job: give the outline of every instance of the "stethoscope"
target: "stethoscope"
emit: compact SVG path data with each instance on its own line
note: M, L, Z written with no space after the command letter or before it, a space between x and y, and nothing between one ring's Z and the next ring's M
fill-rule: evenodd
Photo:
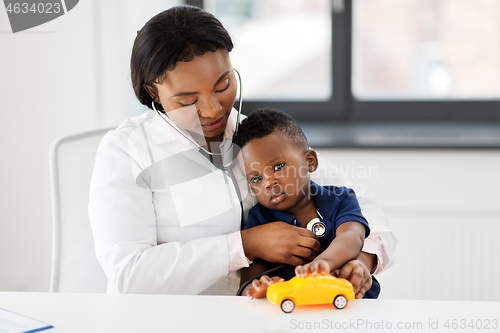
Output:
M172 125L171 121L165 113L163 113L156 109L154 99L152 105L153 110L173 129L188 141L191 146L199 151L201 155L207 158L214 166L223 171L226 171L234 185L240 206L241 225L239 230L243 230L244 224L243 212L244 212L241 194L237 181L232 168L236 160L237 153L234 148L234 144L232 141L226 152L232 152L233 155L228 164L218 163L213 159L213 156L222 156L224 152L216 153L211 152L203 147L180 131L177 127ZM239 126L242 107L242 81L240 73L236 69L232 69L237 73L238 79L238 84L239 104L235 128L235 133L237 133ZM223 173L224 177L227 173Z
M226 165L223 163L220 164L213 160L213 156L220 156L224 153L214 153L209 151L191 139L183 133L175 126L172 125L170 120L167 115L156 109L155 104L153 99L152 104L153 110L172 128L189 142L192 147L196 149L204 156L215 166L220 169L227 172L233 183L240 203L241 214L241 231L244 227L243 212L243 205L241 195L237 181L231 168L234 164L236 160L235 155L234 144L233 141L227 151L233 151L233 158L230 159L230 163ZM317 211L319 218L314 218L307 223L306 228L316 234L320 238L324 236L326 232L326 226L322 221L323 219L320 213ZM236 69L232 68L238 74L239 105L236 123L235 126L235 133L237 133L239 126L242 107L242 82L240 73ZM268 270L253 277L244 283L238 290L236 295L241 296L244 288L254 280L259 278L263 275L272 273L286 266L284 264ZM297 225L295 218L292 222Z
M222 170L227 171L237 190L238 199L242 202L240 192L235 179L234 174L230 168L236 159L234 155L231 159L229 165L220 164L214 161L211 157L216 156L220 156L224 153L214 153L209 151L190 138L180 131L177 127L172 125L170 120L167 115L156 109L154 101L152 103L152 107L163 120L178 133L187 140L192 147L199 150L199 152L210 160L213 165ZM313 219L307 223L306 228L316 234L320 239L326 232L326 226L322 221L323 219L319 211L316 211L319 217ZM242 81L240 73L234 68L232 69L237 73L238 79L239 106L235 128L235 133L237 133L239 126L242 107ZM233 149L234 145L231 141L231 145L227 151L233 151L233 155L235 153ZM243 215L243 207L242 211L241 215ZM242 229L243 227L243 219L242 221ZM294 223L296 225L295 220Z
M307 229L313 232L318 238L322 238L325 235L326 231L326 226L324 222L323 223L323 218L321 214L320 214L318 210L316 210L318 217L311 219L306 225L306 229ZM297 220L294 218L291 222L296 226L298 226Z

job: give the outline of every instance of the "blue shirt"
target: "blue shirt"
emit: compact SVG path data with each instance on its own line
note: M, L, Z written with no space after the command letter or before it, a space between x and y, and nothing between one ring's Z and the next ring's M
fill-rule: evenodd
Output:
M337 228L343 223L351 221L362 223L365 227L365 237L369 236L370 230L368 223L362 214L358 201L353 190L345 187L329 186L321 186L311 181L311 193L316 205L316 208L322 217L322 221L326 226L326 231L324 236L319 239L321 246L321 253L327 248L335 237ZM295 224L300 227L310 221L299 221L293 216L284 211L280 211L266 208L258 202L249 212L248 219L244 229L248 229L260 225L278 221L282 221L291 224ZM272 274L288 280L295 276L294 271L295 267L290 265L285 266ZM261 259L257 259L253 261L263 265L269 269L277 267L282 264L268 262ZM375 278L371 289L375 286Z
M326 226L326 231L324 236L319 239L322 246L321 251L324 251L335 237L336 229L343 223L350 221L361 222L365 227L365 238L369 235L370 231L368 223L362 214L358 201L353 190L345 187L327 186L323 187L311 181L311 193L316 205L316 208L322 217L322 221ZM293 216L284 211L280 211L266 208L258 203L249 211L247 223L243 229L248 229L260 225L276 221L282 221L291 224L295 224L300 227L310 221L299 221Z

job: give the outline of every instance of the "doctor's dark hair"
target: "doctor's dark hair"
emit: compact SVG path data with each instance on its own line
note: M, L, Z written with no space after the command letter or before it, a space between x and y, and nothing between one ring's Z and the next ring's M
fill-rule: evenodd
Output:
M289 142L301 149L308 151L309 147L306 137L298 124L292 117L283 112L274 109L266 108L262 108L254 111L245 119L241 123L238 130L233 139L235 144L242 148L253 139L262 138L271 134L276 133L282 136Z
M156 90L153 83L161 84L165 78L166 72L174 69L179 62L187 62L193 60L195 56L200 56L208 52L214 52L220 48L230 53L234 45L228 33L219 20L212 15L195 6L179 5L164 11L151 18L137 34L132 50L130 66L131 70L131 78L134 91L140 102L150 108L153 100L144 87L146 84ZM156 109L162 110L161 105L155 102Z

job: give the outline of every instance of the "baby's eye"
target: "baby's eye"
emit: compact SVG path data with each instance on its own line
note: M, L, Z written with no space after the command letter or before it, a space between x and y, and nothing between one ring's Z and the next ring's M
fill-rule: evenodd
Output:
M280 164L276 164L274 167L274 171L278 171L282 169L283 168L285 164L283 163L278 163Z
M253 177L251 180L251 183L257 183L261 181L262 179L262 177L260 176L255 176L257 177Z

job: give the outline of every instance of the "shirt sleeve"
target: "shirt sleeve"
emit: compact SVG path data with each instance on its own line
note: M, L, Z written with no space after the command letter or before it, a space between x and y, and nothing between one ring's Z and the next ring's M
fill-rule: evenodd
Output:
M359 222L365 226L365 238L369 236L370 232L370 228L367 221L361 212L361 209L355 194L353 190L349 188L343 187L336 187L334 190L337 194L341 201L338 208L338 212L335 219L335 229L339 227L343 223L351 221Z
M244 227L245 230L257 226L269 223L271 223L269 215L266 209L259 203L255 205L249 210L248 215L247 222ZM260 258L256 258L250 263L257 263L264 266L268 269L281 265L276 263L271 263Z
M387 218L381 208L377 203L376 198L357 189L357 198L363 215L370 225L370 234L366 239L362 251L377 254L378 264L373 274L377 274L392 266L395 259L395 251L397 243L397 239L389 227ZM352 184L344 177L343 177L333 165L324 159L318 153L319 162L319 166L317 170L311 174L311 180L321 185L331 185L352 187Z
M122 130L114 130L105 135L98 149L90 188L89 215L93 233L97 257L108 279L108 293L199 294L229 274L229 242L227 234L212 236L185 242L174 241L158 244L155 210L153 203L151 190L146 186L138 186L132 171L131 164L137 164L129 153L127 134Z

